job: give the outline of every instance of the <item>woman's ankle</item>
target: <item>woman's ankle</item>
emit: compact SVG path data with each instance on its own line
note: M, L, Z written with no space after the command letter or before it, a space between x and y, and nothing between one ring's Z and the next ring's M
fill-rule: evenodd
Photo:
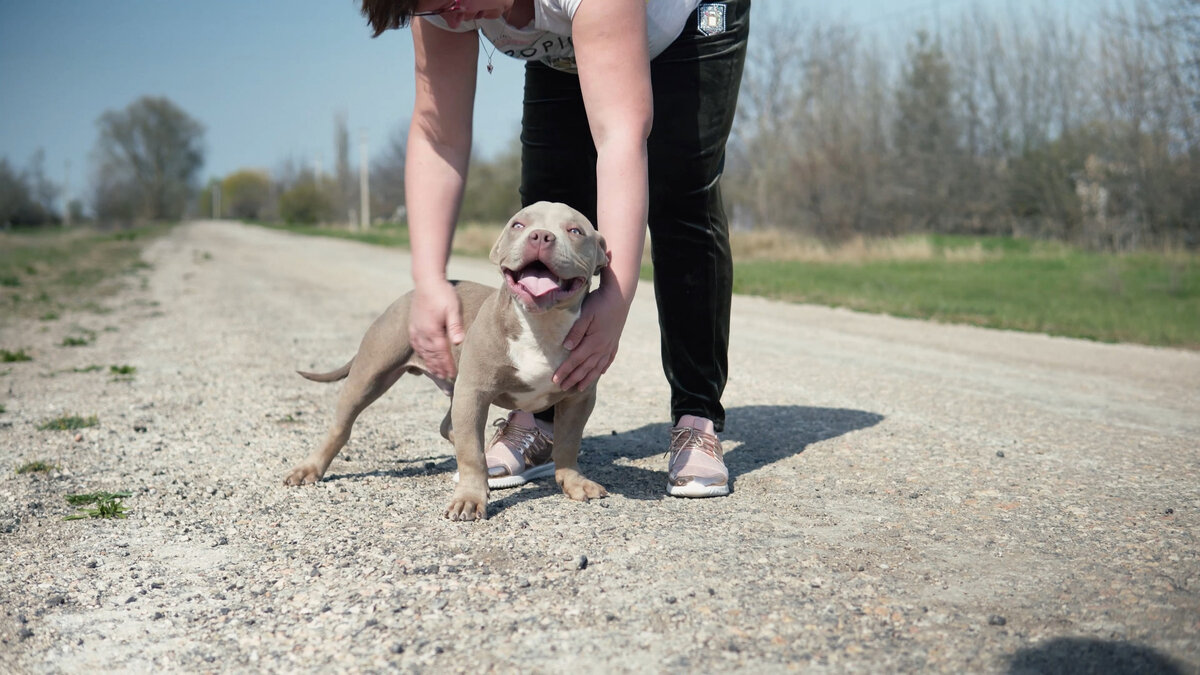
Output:
M676 425L676 428L690 427L703 433L715 436L716 435L714 423L710 419L693 415L682 415Z

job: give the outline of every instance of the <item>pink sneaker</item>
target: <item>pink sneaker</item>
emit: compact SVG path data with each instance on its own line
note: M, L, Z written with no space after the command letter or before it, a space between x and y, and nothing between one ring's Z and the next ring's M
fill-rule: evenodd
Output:
M669 453L667 494L679 497L700 497L723 496L729 494L728 471L723 461L723 452L719 439L711 432L711 421L685 415L677 426L672 429Z
M492 425L498 429L488 443L485 455L488 471L488 486L493 489L515 487L554 473L555 466L552 460L553 439L551 435L539 427L531 414L521 411L513 411L504 419L496 419ZM457 482L459 478L457 471L452 479Z

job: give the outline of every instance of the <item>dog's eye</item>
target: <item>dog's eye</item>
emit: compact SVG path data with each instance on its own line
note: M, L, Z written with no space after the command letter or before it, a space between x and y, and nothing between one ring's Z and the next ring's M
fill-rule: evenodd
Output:
M581 236L585 233L579 228L577 227L573 227L569 229L568 230L569 233Z
M523 223L519 222L515 222L511 225L512 229L522 229L526 226Z

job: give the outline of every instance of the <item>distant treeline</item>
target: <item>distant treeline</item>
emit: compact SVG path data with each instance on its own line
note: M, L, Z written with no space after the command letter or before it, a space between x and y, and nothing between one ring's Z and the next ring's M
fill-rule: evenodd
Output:
M1200 245L1200 0L1129 3L1086 21L1070 16L1008 16L975 8L940 24L939 33L914 35L902 57L868 43L861 31L841 25L795 19L756 23L724 185L739 226L789 228L825 238L927 231L1053 237L1096 248L1120 250L1149 245Z
M723 185L735 228L779 228L830 240L921 232L991 234L1059 239L1101 250L1124 250L1149 246L1200 247L1200 0L1117 0L1109 11L1089 17L1003 14L1004 10L973 8L927 32L917 32L903 47L883 48L861 28L789 15L757 13ZM287 159L271 170L242 169L202 187L195 181L203 163L202 126L166 99L145 98L100 117L87 213L77 200L63 214L56 186L46 178L40 154L23 170L0 158L0 226L51 223L88 214L107 221L163 220L193 215L297 222L353 223L362 202L345 117L334 120L334 165L326 169ZM461 221L504 222L519 206L520 149L517 140L499 156L472 160ZM369 202L372 219L403 220L406 123L399 125L392 139L372 153Z

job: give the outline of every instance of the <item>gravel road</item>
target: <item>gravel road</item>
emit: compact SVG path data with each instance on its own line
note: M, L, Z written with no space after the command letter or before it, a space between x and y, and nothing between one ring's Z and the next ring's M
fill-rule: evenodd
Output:
M446 401L426 379L404 378L360 419L349 445L319 485L286 489L280 481L324 434L339 387L304 381L294 370L335 368L353 353L368 323L408 285L408 254L344 241L310 238L229 223L199 222L178 227L145 251L151 267L109 303L111 313L70 315L54 323L5 321L0 346L29 348L32 362L0 364L0 672L318 671L751 672L1200 672L1200 354L946 325L736 297L725 444L735 490L727 499L681 500L664 496L668 412L651 288L644 284L585 436L580 466L612 495L585 505L565 499L551 480L494 494L485 523L444 521L454 467L451 449L437 434ZM127 520L67 520L67 493L130 490ZM78 431L38 431L39 423L65 414L97 415L99 425ZM486 261L455 260L451 275L495 284L498 274ZM97 333L89 346L59 347L72 324ZM55 472L16 474L31 459L56 463ZM109 365L136 366L133 378L113 377Z

